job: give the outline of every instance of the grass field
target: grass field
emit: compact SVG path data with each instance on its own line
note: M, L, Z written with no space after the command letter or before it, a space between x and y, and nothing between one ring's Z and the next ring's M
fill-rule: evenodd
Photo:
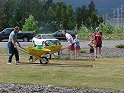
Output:
M41 64L40 65L38 61L35 63L29 63L28 60L28 55L24 53L20 52L21 64L19 65L15 65L14 63L15 61L13 56L13 63L10 65L7 64L8 55L7 54L7 50L3 49L0 49L0 82L3 83L22 83L29 84L48 85L59 86L76 87L83 88L81 87L88 88L103 88L120 90L124 90L124 58L104 58L96 59L95 61L87 60L78 61L66 60L55 60L57 59L50 60L50 63L45 65ZM93 68L92 66L93 64Z

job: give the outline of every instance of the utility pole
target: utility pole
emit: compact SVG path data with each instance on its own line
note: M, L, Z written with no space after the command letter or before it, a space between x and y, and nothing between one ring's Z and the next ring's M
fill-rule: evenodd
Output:
M115 22L116 10L113 10L113 26L115 26Z
M117 26L119 26L119 21L120 15L119 8L117 8Z
M123 18L123 11L124 13L123 9L124 5L121 5L121 9L120 7L121 11L121 25L123 28L123 21L124 23Z
M108 13L106 13L105 17L106 23L108 20Z
M121 18L123 18L123 11L124 13L123 9L124 5L121 5L121 9L120 7L121 11Z

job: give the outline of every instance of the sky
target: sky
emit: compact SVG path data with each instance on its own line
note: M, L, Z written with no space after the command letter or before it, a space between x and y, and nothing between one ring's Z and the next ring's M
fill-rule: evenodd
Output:
M117 8L117 7L121 7L121 5L124 5L124 0L93 0L96 6L96 10L97 8L99 12L100 11L104 12L108 11L108 12L113 10ZM62 1L63 2L67 2L65 3L70 4L74 7L72 8L75 8L79 6L86 5L87 6L90 2L92 0L54 0L52 1L58 2ZM124 10L124 7L123 8Z

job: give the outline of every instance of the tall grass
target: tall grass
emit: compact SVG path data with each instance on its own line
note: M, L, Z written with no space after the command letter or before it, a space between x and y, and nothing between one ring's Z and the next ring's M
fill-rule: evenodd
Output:
M98 27L100 27L100 31L104 32L103 33L103 39L106 40L124 40L124 28L122 27L115 27L117 26L114 27L107 23L106 24L102 24ZM91 28L90 29L86 28L83 24L82 26L78 31L78 33L81 39L84 40L89 40L90 38L89 33L90 35L90 33L95 31L95 29Z

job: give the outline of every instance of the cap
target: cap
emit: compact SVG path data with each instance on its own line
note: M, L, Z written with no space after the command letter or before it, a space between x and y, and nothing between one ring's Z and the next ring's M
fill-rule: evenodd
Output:
M99 29L99 27L96 27L96 31L100 30Z

